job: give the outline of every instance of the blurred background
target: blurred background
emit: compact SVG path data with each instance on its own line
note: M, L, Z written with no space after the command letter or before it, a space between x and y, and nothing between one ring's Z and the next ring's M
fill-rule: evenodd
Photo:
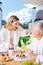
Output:
M31 29L35 22L39 22L39 21L43 22L43 1L41 0L38 1L36 0L31 1L33 0L28 1L30 0L0 0L0 31L1 29L7 22L8 18L12 15L17 15L19 18L20 19L19 24L22 28L27 29Z

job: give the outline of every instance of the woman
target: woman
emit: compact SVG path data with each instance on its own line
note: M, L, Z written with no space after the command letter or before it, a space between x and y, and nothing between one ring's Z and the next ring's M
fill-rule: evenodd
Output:
M9 43L10 45L13 44L15 45L13 46L17 45L19 37L22 33L23 32L20 32L24 30L18 25L19 23L19 18L17 16L11 15L13 16L9 17L8 22L2 29L0 32L0 51L7 51L8 49Z

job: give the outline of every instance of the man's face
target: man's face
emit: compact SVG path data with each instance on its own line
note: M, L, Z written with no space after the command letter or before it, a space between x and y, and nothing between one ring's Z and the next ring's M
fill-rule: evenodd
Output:
M18 29L18 27L19 21L17 20L18 21L15 20L12 24L12 28L16 30Z
M39 35L40 31L39 30L39 24L35 24L32 29L32 33L34 37L35 35L35 37Z

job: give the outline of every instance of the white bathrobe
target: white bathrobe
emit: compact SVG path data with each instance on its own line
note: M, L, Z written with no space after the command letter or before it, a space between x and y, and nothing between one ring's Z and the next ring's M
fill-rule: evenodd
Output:
M15 39L13 40L14 46L18 45L18 41L20 36L23 35L25 35L24 30L23 28L19 26L17 30L18 31L10 31L3 27L1 31L0 32L0 52L3 52L8 50L8 47L10 42L10 38L13 37Z

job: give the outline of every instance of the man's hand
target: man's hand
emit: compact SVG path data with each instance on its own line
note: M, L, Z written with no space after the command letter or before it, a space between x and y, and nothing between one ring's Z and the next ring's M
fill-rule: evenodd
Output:
M35 59L37 55L34 53L33 52L31 49L26 49L25 52L31 57Z
M27 34L30 33L31 35L31 31L32 30L28 29L24 32Z

